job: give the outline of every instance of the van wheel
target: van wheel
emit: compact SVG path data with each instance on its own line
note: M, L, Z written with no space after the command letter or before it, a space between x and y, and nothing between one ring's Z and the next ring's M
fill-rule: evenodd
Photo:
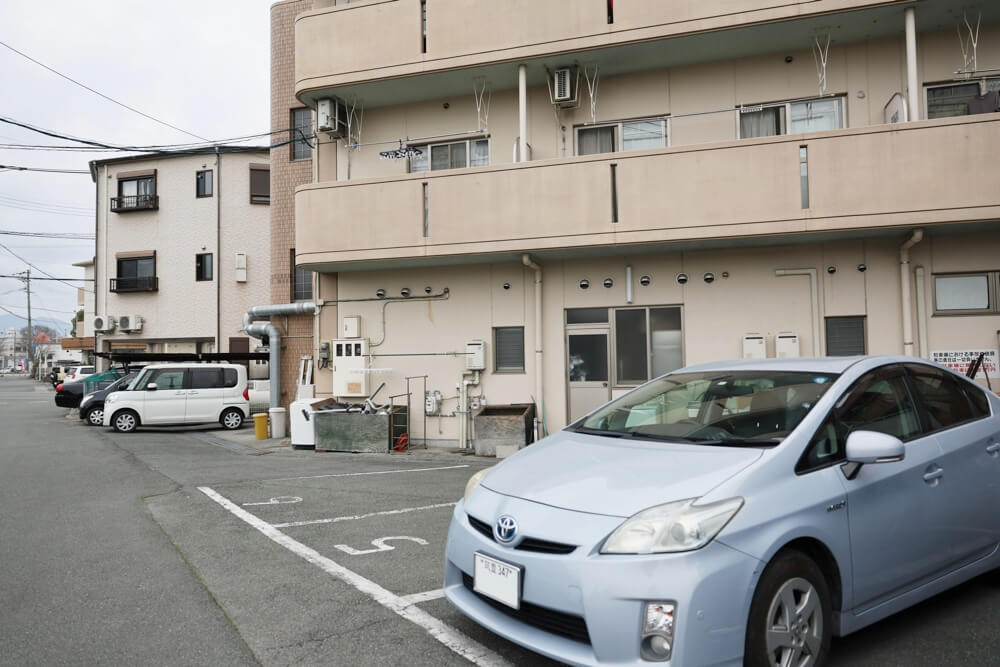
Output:
M95 407L88 410L85 415L85 420L89 425L100 426L103 424L103 419L104 413L102 407Z
M795 665L803 667L819 667L825 663L831 640L832 610L827 582L819 568L810 558L797 551L789 551L777 556L766 568L755 591L750 609L746 635L744 666L749 667L773 667L777 665Z
M122 410L114 415L111 423L114 430L121 433L128 433L133 431L139 426L139 417L137 413L132 410Z
M234 430L239 428L243 425L244 417L242 411L236 408L230 408L223 412L220 417L220 422L223 427L228 430Z

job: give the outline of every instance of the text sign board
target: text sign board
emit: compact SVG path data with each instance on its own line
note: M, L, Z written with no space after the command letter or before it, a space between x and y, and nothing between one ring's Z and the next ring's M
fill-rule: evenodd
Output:
M987 376L997 379L999 366L998 361L998 351L993 349L984 350L931 351L931 361L949 368L965 376L970 367L981 354L985 354L981 368L975 378L983 378Z

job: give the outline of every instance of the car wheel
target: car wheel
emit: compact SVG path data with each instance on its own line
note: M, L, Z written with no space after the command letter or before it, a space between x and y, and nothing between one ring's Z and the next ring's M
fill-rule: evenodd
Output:
M139 418L137 413L131 410L122 410L114 415L111 422L114 430L121 433L128 433L134 431L139 424Z
M832 613L828 585L818 566L808 557L796 550L778 555L765 569L753 597L747 626L744 663L748 667L783 667L787 665L802 667L819 667L825 663L831 640Z
M103 424L103 418L104 414L103 407L93 407L88 410L85 415L85 420L89 425L100 426Z
M234 430L239 428L243 425L244 417L242 411L236 408L230 408L223 412L220 417L220 422L223 427L229 430Z

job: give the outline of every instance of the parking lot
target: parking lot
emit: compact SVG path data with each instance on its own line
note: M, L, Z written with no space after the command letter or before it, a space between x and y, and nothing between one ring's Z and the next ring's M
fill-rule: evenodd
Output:
M141 510L165 536L179 570L208 596L214 613L246 647L246 658L233 648L215 663L282 665L302 664L541 665L554 664L496 636L455 612L441 595L443 553L450 516L469 476L494 460L421 450L401 455L358 455L294 450L275 441L255 442L250 428L231 434L215 429L145 429L128 435L87 426L52 406L50 389L6 397L4 419L29 419L33 442L60 442L82 462L102 455L129 467L127 475L115 471L106 487L93 486L92 534L107 527L110 490L141 476ZM1000 644L992 621L1000 611L1000 587L987 578L980 578L850 637L833 641L831 665L1000 665ZM176 664L204 664L204 653L188 661L179 657L186 641L146 622L135 631L150 633L141 641L168 643L157 655ZM148 592L140 577L136 593L146 598L144 614L165 614L163 595ZM71 562L86 562L80 548L47 546L47 554L72 554ZM125 556L108 569L116 579L132 567ZM79 463L71 476L86 487L86 476L96 474ZM70 623L88 623L86 613L60 625L62 635L74 636ZM78 628L77 647L95 630L89 626ZM9 503L19 503L27 494L22 489L18 496L4 496ZM92 594L80 597L81 605L91 605ZM94 590L103 590L104 584L95 576Z

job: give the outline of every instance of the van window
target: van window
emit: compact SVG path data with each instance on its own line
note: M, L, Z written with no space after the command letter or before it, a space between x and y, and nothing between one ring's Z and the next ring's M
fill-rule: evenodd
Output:
M224 376L224 380L223 387L229 388L236 387L238 383L238 373L236 369L231 368L223 369Z
M152 372L147 385L151 382L156 384L158 389L183 389L184 369L159 369Z
M222 387L222 369L218 368L207 368L203 369L193 369L190 371L191 377L191 389L197 389L218 388Z

